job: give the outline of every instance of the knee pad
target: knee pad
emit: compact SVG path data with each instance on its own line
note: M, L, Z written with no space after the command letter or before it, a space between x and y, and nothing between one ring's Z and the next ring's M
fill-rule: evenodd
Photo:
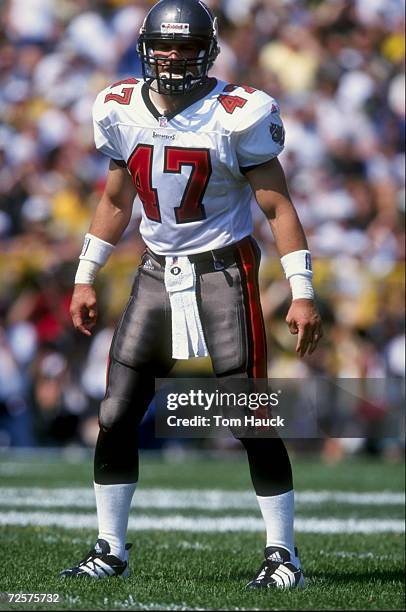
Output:
M118 426L127 419L131 409L131 402L120 398L115 398L107 397L101 402L99 414L99 424L102 430L106 432L111 430L114 427Z

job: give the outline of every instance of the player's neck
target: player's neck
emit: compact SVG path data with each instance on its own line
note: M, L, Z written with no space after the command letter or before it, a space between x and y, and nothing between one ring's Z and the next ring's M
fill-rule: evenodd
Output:
M149 91L149 95L152 102L159 112L163 115L167 115L172 113L185 104L185 100L186 96L177 96L163 95L151 89Z

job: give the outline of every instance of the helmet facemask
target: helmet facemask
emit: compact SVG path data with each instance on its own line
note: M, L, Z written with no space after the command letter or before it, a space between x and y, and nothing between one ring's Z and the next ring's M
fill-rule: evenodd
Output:
M179 95L184 94L202 83L205 79L208 71L209 58L209 54L206 49L201 49L195 58L181 59L165 58L155 57L160 53L153 50L154 41L143 42L143 53L140 55L142 63L144 79L150 83L151 89L165 95Z

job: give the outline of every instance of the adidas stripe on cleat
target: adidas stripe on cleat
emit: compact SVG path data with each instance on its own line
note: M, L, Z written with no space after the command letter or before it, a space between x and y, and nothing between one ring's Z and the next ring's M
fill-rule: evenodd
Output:
M110 553L110 545L105 539L98 539L93 549L92 548L83 560L76 566L64 570L60 572L59 576L63 578L69 578L88 577L94 579L99 579L116 576L127 577L129 574L129 562L128 564L129 552L132 544L126 544L125 551L125 557L123 561Z
M247 588L279 588L283 589L294 588L304 588L304 576L300 566L297 549L295 548L295 558L293 563L289 552L286 548L269 546L265 550L265 559L258 571L254 579L247 584Z

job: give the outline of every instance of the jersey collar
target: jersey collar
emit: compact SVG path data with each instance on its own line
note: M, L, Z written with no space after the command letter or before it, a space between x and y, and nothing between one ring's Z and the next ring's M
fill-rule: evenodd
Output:
M169 121L199 100L207 96L217 85L217 78L208 78L206 82L203 86L196 89L191 95L186 97L185 103L179 107L176 111L164 115L168 122ZM157 121L162 115L155 106L151 100L149 94L149 87L148 82L145 82L142 87L141 92L144 104Z

